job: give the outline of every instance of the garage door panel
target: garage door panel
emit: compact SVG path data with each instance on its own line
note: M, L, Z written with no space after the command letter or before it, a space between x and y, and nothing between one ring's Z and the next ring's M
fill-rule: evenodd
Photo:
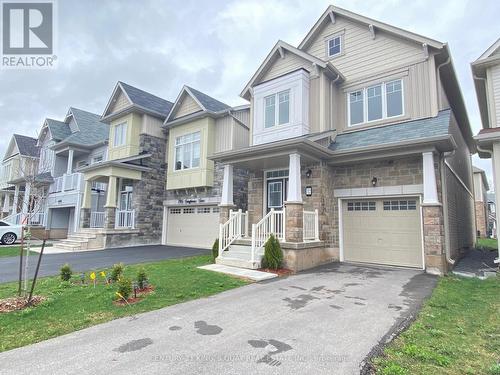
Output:
M390 198L388 199L375 199L344 201L343 206L343 240L344 260L349 261L415 267L422 267L420 211L417 198ZM392 208L388 201L392 201Z
M177 207L168 209L166 245L177 246L207 248L211 248L218 235L219 212L217 207Z

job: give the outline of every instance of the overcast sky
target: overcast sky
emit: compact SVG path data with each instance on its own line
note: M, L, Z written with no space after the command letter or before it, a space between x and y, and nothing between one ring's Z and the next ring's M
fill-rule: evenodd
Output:
M4 153L13 132L36 137L45 117L63 119L69 105L101 114L117 81L121 80L169 100L174 101L183 84L187 84L232 105L245 103L238 95L279 38L296 47L330 3L378 20L445 42L449 43L474 133L478 132L481 126L470 68L470 64L500 36L500 2L496 0L376 0L340 0L335 2L318 0L208 1L184 0L180 1L92 0L58 0L58 68L50 71L0 71L0 117L2 133L0 139L0 155ZM491 181L490 161L474 158L474 163L487 171Z

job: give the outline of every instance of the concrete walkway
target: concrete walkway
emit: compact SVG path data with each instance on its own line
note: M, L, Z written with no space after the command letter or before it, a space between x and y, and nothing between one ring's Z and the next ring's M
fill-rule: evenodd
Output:
M117 320L27 347L0 354L0 374L85 374L102 372L117 374L280 374L359 374L360 364L373 349L418 310L424 298L430 294L436 282L436 278L414 270L336 265L322 267L311 272L247 286L222 293L212 297L193 301L136 316Z
M273 273L234 267L217 264L209 264L211 265L200 266L198 268L221 273L237 277L245 278L250 280L257 281L257 282L272 279L278 277L278 275Z

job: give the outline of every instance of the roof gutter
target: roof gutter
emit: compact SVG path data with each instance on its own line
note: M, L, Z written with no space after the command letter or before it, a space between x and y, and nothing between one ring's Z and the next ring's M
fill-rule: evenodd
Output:
M440 85L441 83L440 70L442 67L451 63L451 57L449 54L448 57L446 61L442 63L437 66L437 80ZM438 108L442 108L441 95L438 95Z

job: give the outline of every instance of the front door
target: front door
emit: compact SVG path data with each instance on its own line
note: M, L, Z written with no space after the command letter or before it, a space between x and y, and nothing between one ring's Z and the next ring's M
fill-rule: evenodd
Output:
M267 213L273 208L276 210L282 210L283 208L286 197L288 181L287 179L275 179L267 181Z

